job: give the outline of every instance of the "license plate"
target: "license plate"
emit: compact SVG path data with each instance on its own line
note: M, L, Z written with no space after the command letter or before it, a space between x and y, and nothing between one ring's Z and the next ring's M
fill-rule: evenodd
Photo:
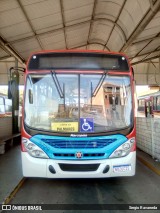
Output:
M124 172L131 171L131 165L120 165L116 166L113 166L113 172L117 173L120 172Z

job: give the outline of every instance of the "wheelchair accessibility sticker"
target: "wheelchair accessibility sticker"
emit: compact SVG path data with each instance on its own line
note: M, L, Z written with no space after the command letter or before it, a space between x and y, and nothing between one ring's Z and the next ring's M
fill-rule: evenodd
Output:
M93 132L94 130L94 125L93 118L80 118L80 131L83 132Z

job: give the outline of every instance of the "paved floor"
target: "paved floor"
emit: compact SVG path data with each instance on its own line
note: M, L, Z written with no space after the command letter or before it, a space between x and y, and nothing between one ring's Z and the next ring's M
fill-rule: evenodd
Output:
M160 161L155 160L148 154L144 152L139 149L137 149L137 157L142 163L153 171L160 176Z
M13 149L8 150L5 154L1 155L0 156L0 203L3 203L6 198L7 198L17 185L22 178L21 160L20 145L16 145L11 148Z
M22 186L15 195L13 199L10 203L15 204L76 204L145 204L158 204L160 195L160 176L151 170L147 165L151 165L160 171L160 163L155 161L148 155L137 149L137 154L138 158L136 175L133 177L112 178L106 179L64 179L60 180L54 179L30 178L26 178ZM20 145L15 146L5 154L0 156L0 167L1 171L0 180L0 201L2 204L5 200L15 188L19 182L22 178L21 166ZM87 212L85 211L80 211L70 210L72 211L58 210L60 211L55 210L55 212L63 213L68 212L68 213L75 212ZM116 211L116 212L125 212L123 211ZM144 167L144 160L146 164ZM99 212L95 210L94 213ZM105 210L100 212L106 212ZM142 210L137 212L143 212ZM50 212L48 211L42 211L45 212ZM152 211L146 211L149 212L154 212ZM113 213L115 211L110 211Z
M137 174L133 177L127 177L103 179L57 179L27 178L24 183L10 203L11 204L59 204L60 206L64 204L90 204L91 206L94 204L144 204L158 204L160 195L159 176L146 167L139 161L137 161ZM69 211L64 209L59 211L55 210L55 212L64 213L69 212L69 213L82 212L77 210L71 210ZM88 211L91 212L97 213L101 212L105 212L107 210L99 211L101 210ZM107 212L125 212L124 211L117 211L107 211ZM44 213L49 211L45 210ZM83 212L89 212L84 210ZM145 212L143 211L137 211L140 212Z

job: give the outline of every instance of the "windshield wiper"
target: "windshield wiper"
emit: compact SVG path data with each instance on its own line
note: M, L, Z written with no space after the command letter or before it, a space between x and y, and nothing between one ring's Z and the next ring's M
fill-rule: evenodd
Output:
M54 82L57 90L60 97L60 98L64 98L64 91L63 92L57 77L55 71L52 71L51 69L51 75ZM63 89L64 90L64 86Z
M107 71L105 70L100 79L94 91L92 92L91 90L92 95L91 93L91 97L95 97L97 94L100 88L104 81L107 74ZM91 88L92 88L92 87L91 86Z

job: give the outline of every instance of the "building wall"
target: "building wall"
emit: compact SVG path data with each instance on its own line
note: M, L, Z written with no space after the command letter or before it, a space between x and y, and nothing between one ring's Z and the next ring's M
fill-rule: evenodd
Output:
M7 137L12 135L12 117L4 117L0 118L0 139Z
M136 118L137 122L137 132L136 130L137 136L137 147L139 148L150 155L154 158L160 160L160 119L156 118L148 118L142 117L138 117Z

